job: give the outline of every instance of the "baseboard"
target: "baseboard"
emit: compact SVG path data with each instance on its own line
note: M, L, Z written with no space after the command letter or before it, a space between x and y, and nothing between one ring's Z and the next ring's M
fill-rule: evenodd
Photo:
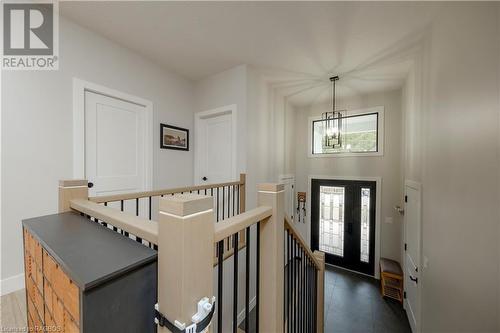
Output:
M243 309L239 314L237 318L238 326L244 321L245 317L245 309ZM254 297L250 300L249 305L250 310L249 312L255 307L256 303L256 297Z
M25 281L24 274L25 273L17 275L4 279L5 280L0 280L0 296L3 296L21 289L25 288L24 283L25 285Z

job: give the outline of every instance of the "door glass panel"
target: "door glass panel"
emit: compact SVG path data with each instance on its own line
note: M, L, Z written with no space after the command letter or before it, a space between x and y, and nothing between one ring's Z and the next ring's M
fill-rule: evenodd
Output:
M361 238L360 261L368 263L369 259L370 239L369 237L370 233L370 222L369 224L370 218L370 188L362 188L361 191Z
M344 187L325 186L320 186L320 201L319 250L328 253L343 257L344 253L344 211L345 189Z

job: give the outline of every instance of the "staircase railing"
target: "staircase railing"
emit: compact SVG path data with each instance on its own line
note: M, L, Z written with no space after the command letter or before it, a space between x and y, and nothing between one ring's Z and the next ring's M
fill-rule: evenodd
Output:
M323 290L324 258L319 253L312 253L300 235L284 216L284 189L282 184L259 184L258 189L258 208L227 217L217 223L216 203L221 202L204 192L205 188L188 193L172 195L159 194L157 222L101 204L113 200L132 200L151 197L151 192L110 197L98 199L87 197L87 181L61 181L59 189L60 212L73 210L108 228L117 228L122 234L158 250L158 311L172 322L190 324L198 302L201 298L216 296L214 327L213 332L237 332L242 320L246 331L254 325L257 332L323 332ZM241 234L246 240L246 247L242 250L239 245ZM231 245L230 260L224 262L228 249L227 244ZM252 307L255 312L255 322L250 322ZM166 327L159 327L158 332L167 332ZM234 185L244 186L244 181ZM214 246L216 255L214 269Z
M285 230L284 242L285 246L285 299L284 303L285 319L285 332L323 332L324 308L324 273L325 261L323 252L315 251L314 254L286 215L284 224Z

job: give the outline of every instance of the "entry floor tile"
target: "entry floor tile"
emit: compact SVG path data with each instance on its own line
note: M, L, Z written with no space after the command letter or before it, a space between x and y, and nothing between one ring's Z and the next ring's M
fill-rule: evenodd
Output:
M402 333L411 333L406 313L401 304L392 300L382 298L379 289L379 281L372 278L330 266L327 266L325 273L325 332L332 333L369 333L373 332Z

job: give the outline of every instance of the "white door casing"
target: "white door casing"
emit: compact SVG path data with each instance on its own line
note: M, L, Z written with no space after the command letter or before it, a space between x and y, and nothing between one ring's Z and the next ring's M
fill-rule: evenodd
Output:
M89 192L89 196L148 190L152 188L152 148L153 144L152 125L152 103L146 100L111 89L81 80L75 78L73 82L74 94L73 122L74 178L85 178L94 183L94 187Z
M405 183L405 192L404 227L405 233L404 235L406 248L404 258L404 282L406 297L404 300L404 305L412 331L413 333L420 332L420 302L421 298L420 289L420 272L421 274L420 257L421 245L420 241L421 219L421 185L415 182L406 180Z
M198 113L195 116L195 169L194 184L218 183L236 180L237 176L236 169L237 160L236 105L231 105Z
M294 175L291 174L279 175L279 183L284 184L285 198L285 212L291 220L295 222L296 208L295 201L296 203L295 196L295 180Z

